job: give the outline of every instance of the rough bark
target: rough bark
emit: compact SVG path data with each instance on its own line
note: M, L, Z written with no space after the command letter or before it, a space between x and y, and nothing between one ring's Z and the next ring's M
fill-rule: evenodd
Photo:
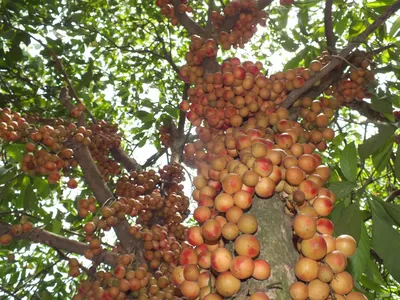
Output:
M259 223L259 228L255 235L261 243L261 252L258 258L267 260L271 266L271 275L269 279L265 281L259 281L252 279L248 280L248 284L247 288L250 293L257 291L267 291L271 299L278 300L284 300L291 299L289 293L289 286L296 281L293 268L299 256L293 245L292 238L292 218L284 213L284 203L279 198L278 194L269 199L260 199L255 197L249 213L255 214Z

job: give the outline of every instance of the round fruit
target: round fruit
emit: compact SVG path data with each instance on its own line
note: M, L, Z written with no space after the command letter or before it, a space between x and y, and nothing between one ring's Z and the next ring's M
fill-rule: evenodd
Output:
M336 238L336 249L340 251L345 255L348 257L352 256L356 252L356 248L357 248L355 239L349 235L341 235Z
M217 277L216 284L216 288L218 293L224 297L230 297L237 293L240 289L241 284L240 280L231 274L231 272L227 271L222 273Z
M289 291L290 295L293 300L306 300L308 296L308 289L307 285L302 282L295 282L290 286Z

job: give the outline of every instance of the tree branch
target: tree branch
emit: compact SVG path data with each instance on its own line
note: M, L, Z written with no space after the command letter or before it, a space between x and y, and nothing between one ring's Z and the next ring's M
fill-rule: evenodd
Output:
M30 233L24 233L19 236L13 236L13 239L28 240L32 242L46 245L56 249L62 250L73 253L84 255L86 250L90 249L90 246L88 244L68 239L45 230L34 228ZM111 266L115 266L117 262L118 255L115 253L103 250L101 254L93 258L93 262L94 261L99 263L102 262ZM0 221L0 232L7 232L11 231L11 225Z
M339 54L339 56L346 58L352 51L355 48L361 43L365 41L369 35L373 32L379 27L391 16L400 8L400 0L398 0L391 6L380 16L368 27L359 35L352 40ZM281 105L283 107L288 108L302 95L310 89L322 78L328 74L343 62L334 56L333 59L318 73L313 77L306 81L303 87L292 91Z
M148 158L145 163L141 166L144 170L145 169L151 166L163 155L167 152L167 148L163 148L162 150L157 152Z
M209 0L208 3L207 23L206 28L206 33L207 31L210 35L211 34L212 26L212 12L214 9L215 5L214 0Z
M179 10L179 6L182 2L179 0L171 0L172 3L174 7L175 13L176 16L179 21L180 24L188 31L189 35L193 35L196 34L202 36L204 36L206 33L205 29L203 28L185 13L180 13Z
M182 155L186 137L185 138L184 129L186 117L186 113L182 111L180 111L180 115L178 125L178 127L174 126L173 127L171 131L172 135L172 140L173 140L171 148L171 161L174 162L179 162L181 159L181 155ZM190 88L190 84L185 84L182 96L183 101L184 100L188 98L188 89Z
M333 28L332 10L333 0L326 0L324 13L325 33L326 38L327 42L328 50L330 53L334 52L335 54L336 50L336 44L337 38L334 33Z
M104 181L87 147L79 143L74 143L74 156L81 168L85 179L89 187L92 191L101 206L105 205L111 199L115 199L114 195ZM114 228L117 236L121 243L122 248L128 253L140 247L141 243L128 233L130 226L127 220L121 220ZM70 101L67 90L63 88L60 97L60 102L68 109L74 106ZM78 118L78 124L83 125L85 122L83 114Z
M395 44L388 44L388 45L372 50L366 53L369 55L374 56L381 53L386 50L392 48L396 46Z
M113 148L110 150L114 159L120 163L128 172L133 171L140 171L143 169L142 168L138 162L133 158L129 157L127 153L123 150L120 148Z

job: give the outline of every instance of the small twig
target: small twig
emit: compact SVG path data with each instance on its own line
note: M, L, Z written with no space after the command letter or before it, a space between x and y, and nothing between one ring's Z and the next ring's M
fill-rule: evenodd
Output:
M23 298L18 297L17 295L10 291L9 291L6 289L0 286L0 291L1 291L7 294L15 299L19 300Z
M146 161L141 167L142 169L146 169L146 168L151 166L163 155L167 152L167 148L164 148L154 154L146 160Z
M392 191L385 200L387 202L393 202L396 198L400 196L400 189L398 190Z
M381 48L374 49L370 51L367 52L368 55L370 55L374 56L381 53L382 52L386 50L391 48L396 47L396 44L388 44L388 45L380 47Z

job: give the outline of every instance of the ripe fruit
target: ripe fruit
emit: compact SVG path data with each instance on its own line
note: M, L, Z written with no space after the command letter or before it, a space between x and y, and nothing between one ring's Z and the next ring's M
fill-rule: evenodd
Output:
M257 256L259 254L260 250L260 244L256 237L253 236L248 234L242 234L235 240L234 244L234 248L237 254L240 255L244 255L252 258Z
M263 260L255 260L254 263L254 270L252 276L254 278L258 280L265 280L269 278L271 273L271 269L270 265L267 261Z
M230 273L231 271L232 275L239 279L245 279L250 277L253 273L255 267L252 259L246 256L241 256L239 255L232 260L230 268Z
M316 221L313 217L306 215L297 215L294 221L293 226L296 234L300 237L304 239L308 239L312 238L315 234L317 230L317 225Z
M211 265L214 270L221 273L226 271L230 268L232 260L232 255L227 248L218 248L212 252L211 257Z
M320 235L319 234L315 234L313 238L303 240L301 243L301 250L302 254L311 259L316 260L322 259L326 254L327 252L327 245L324 238Z

